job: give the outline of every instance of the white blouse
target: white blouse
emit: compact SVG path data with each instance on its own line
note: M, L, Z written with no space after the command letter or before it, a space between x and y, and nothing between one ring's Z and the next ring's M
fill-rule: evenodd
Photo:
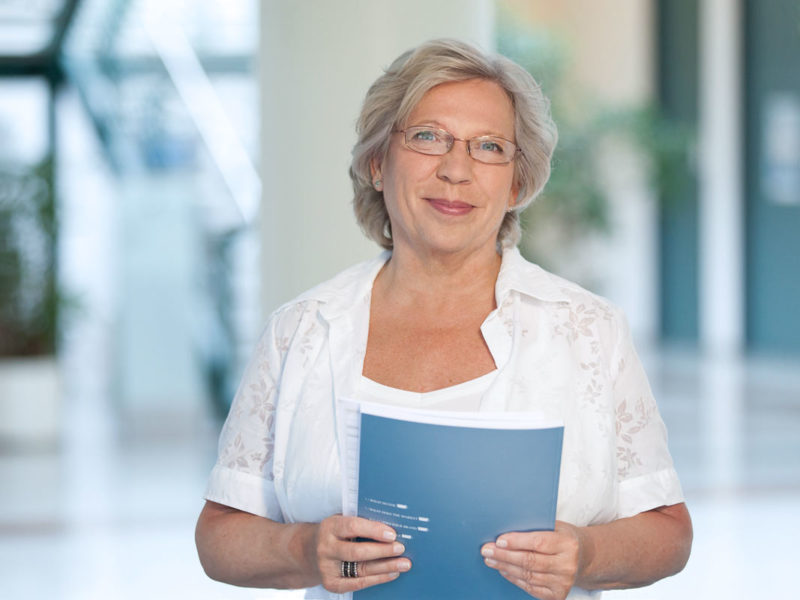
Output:
M495 290L497 306L480 327L497 368L477 402L480 411L534 411L565 424L556 518L580 526L603 523L684 500L668 449L666 432L621 312L603 299L528 262L513 248L505 250ZM354 266L278 309L271 317L241 383L220 437L218 461L212 471L205 498L281 522L317 522L342 510L339 456L335 420L335 397L356 397L360 390L368 330L372 283L390 254L386 251L379 258ZM306 598L342 598L319 587L308 591ZM568 598L595 598L600 594L574 588Z
M488 389L496 376L498 370L494 370L484 375L465 382L429 392L420 393L395 388L378 383L364 376L360 378L356 399L419 409L454 411L479 411L482 397Z

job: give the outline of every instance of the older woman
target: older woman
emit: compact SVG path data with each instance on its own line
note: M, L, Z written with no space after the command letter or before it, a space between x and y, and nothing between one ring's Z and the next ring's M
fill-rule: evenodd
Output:
M666 434L621 313L606 301L525 261L517 250L519 212L541 191L548 177L556 136L545 97L529 74L512 62L452 40L430 42L400 56L369 90L361 114L351 170L357 218L365 232L387 250L379 258L353 267L280 308L273 314L239 390L220 438L220 451L197 528L197 546L204 569L213 578L238 585L277 588L310 588L306 598L337 598L337 594L386 583L412 568L390 526L341 514L341 488L335 424L335 398L348 397L449 410L533 411L565 421L564 443L555 532L507 532L478 549L488 567L540 600L595 597L593 590L646 585L683 568L691 546L691 524L666 444ZM524 471L525 456L497 456L498 462L514 461Z

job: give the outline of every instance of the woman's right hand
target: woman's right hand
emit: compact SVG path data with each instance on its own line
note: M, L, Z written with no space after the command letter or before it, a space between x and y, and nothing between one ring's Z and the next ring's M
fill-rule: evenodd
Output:
M318 523L311 541L314 547L310 549L324 588L332 593L344 593L361 589L394 580L402 572L408 571L411 567L409 559L401 556L405 549L403 545L396 541L396 532L390 527L379 522L357 517L347 517L339 515L333 515ZM358 563L358 577L352 578L342 577L342 561L353 561ZM357 537L368 541L354 541Z

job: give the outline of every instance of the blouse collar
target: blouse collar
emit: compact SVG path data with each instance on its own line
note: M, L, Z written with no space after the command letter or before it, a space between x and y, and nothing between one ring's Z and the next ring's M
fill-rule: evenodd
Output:
M300 296L297 301L315 300L321 303L320 312L325 319L329 320L355 309L361 308L363 303L369 303L374 281L381 269L392 255L387 249L374 258L354 266L344 271L325 284L313 288ZM510 247L503 250L502 262L495 287L497 306L502 305L512 291L546 302L570 302L570 296L563 290L567 282L523 258L517 247Z
M514 291L538 300L546 302L569 302L570 298L563 289L567 282L543 269L537 265L526 260L521 254L517 246L504 248L502 261L495 288L497 306L501 306L510 293Z

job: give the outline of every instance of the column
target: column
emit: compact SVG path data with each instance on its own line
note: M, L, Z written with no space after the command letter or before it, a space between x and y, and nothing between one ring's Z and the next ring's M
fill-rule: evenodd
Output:
M401 52L434 37L457 37L490 49L493 37L493 3L489 0L415 0L341 1L309 0L301 2L262 2L262 46L260 51L262 86L262 173L263 187L261 212L262 244L262 304L265 316L280 304L356 262L376 255L380 248L361 234L352 211L352 188L348 174L355 124L367 88Z
M742 150L741 15L739 2L727 0L702 0L700 19L700 281L700 342L705 349L716 354L731 354L741 350L744 340L744 244L742 223L744 206L742 185L743 173Z

